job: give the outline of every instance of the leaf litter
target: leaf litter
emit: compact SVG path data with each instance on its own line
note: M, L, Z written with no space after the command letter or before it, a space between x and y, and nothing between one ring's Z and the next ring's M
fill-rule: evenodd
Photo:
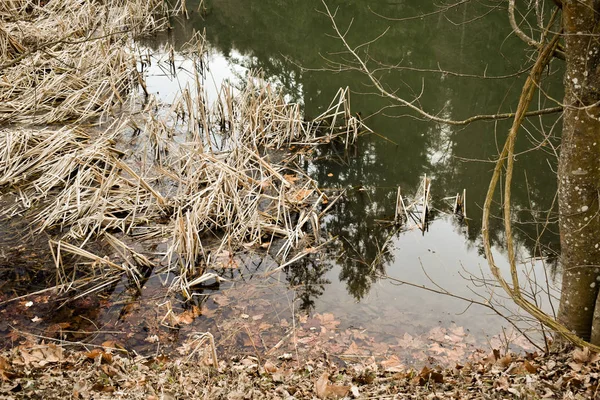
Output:
M201 348L186 348L192 354L188 357L169 358L164 356L145 357L124 354L108 344L87 352L64 350L57 346L28 343L3 351L0 357L0 396L7 398L57 398L100 399L104 398L141 399L202 398L227 399L289 399L378 398L417 399L489 399L512 398L588 399L597 396L600 372L600 356L585 350L564 351L544 355L529 353L524 355L506 354L499 358L492 355L449 367L429 366L391 370L386 370L385 362L378 363L371 359L339 366L326 354L302 362L293 356L284 354L260 358L253 356L234 357L214 364L208 343Z

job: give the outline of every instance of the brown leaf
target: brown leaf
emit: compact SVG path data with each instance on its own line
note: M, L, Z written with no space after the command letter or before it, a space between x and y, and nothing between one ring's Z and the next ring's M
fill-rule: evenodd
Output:
M13 378L14 377L12 373L11 372L11 366L7 359L5 357L1 356L0 357L0 377L2 381L8 380Z
M21 336L21 335L18 331L14 330L11 330L7 335L7 339L8 339L13 342L17 341Z
M496 389L508 391L508 390L510 386L508 379L504 376L502 376L494 381L494 386Z
M110 340L106 341L101 344L104 348L109 349L114 349L125 350L125 349L121 344L114 340Z
M525 361L524 366L527 371L532 374L538 373L537 372L538 368L530 363L529 361Z
M555 395L556 394L549 389L550 388L545 388L545 394L540 397L543 398L556 398Z
M322 315L320 314L315 314L314 318L318 320L322 323L320 324L330 330L336 329L337 327L340 323L340 321L335 319L335 316L331 313L323 313Z
M405 349L422 349L425 344L422 340L416 337L411 336L409 333L404 333L403 338L401 339L397 339L397 343L400 348Z
M102 362L108 364L112 363L112 355L103 351L103 350L99 349L95 349L85 354L86 357L90 359L94 360L100 357Z
M348 355L359 355L363 354L363 351L359 349L359 348L355 342L353 340L352 342L348 348L343 354Z
M61 323L56 323L49 326L46 330L46 335L50 336L54 335L57 332L61 330L69 328L72 325L68 322L65 322Z
M278 367L272 362L273 361L267 360L264 365L264 367L265 371L272 374L277 372L278 371Z
M48 364L63 361L63 348L52 344L47 345L43 344L41 345L29 348L20 348L20 357L23 365L35 367L42 367ZM17 363L19 363L16 359Z
M493 355L495 359L496 360L497 360L501 358L500 351L497 349L493 349Z
M512 357L510 354L506 354L505 356L500 358L498 361L498 363L501 367L506 368L512 363Z
M227 306L230 302L229 298L224 295L220 294L216 294L216 295L211 296L212 300L218 305L224 307L222 306Z
M313 193L313 190L305 189L299 189L294 195L294 200L298 201L296 202L301 202L303 201L309 196Z
M111 354L110 353L102 352L102 362L106 364L108 364L112 363L113 358Z
M292 184L294 184L299 178L295 175L289 174L285 174L284 177L286 181Z
M574 371L579 372L582 370L584 364L573 362L568 363L568 364Z
M386 360L381 362L381 366L383 367L386 372L401 372L405 370L405 366L401 363L399 359L396 355L392 355L391 357Z
M420 381L421 386L431 380L437 383L443 383L444 379L443 375L440 373L432 370L425 366L421 371L419 375Z
M204 307L199 314L206 318L212 318L216 315L216 311L218 311L214 309L210 309L206 307Z
M585 363L589 361L591 356L591 353L589 348L586 347L582 349L575 349L572 354L573 360L579 363Z
M336 385L330 385L328 377L329 377L328 373L324 372L315 383L315 391L317 395L320 399L324 399L330 397L336 398L345 397L349 393L351 388L350 386Z
M329 380L328 377L329 376L327 372L324 372L317 380L315 383L315 391L317 396L321 399L325 399L327 396L327 388Z
M183 324L188 325L192 323L194 321L195 315L194 311L192 309L188 310L187 310L180 314L175 317L175 320L176 324Z
M331 385L327 386L327 396L330 397L338 398L345 397L349 392L351 388L350 386L338 385Z

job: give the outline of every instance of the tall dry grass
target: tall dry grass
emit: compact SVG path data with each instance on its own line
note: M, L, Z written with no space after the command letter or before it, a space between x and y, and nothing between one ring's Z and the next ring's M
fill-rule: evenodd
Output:
M21 122L39 124L90 120L110 113L127 102L127 93L137 85L137 73L134 59L130 50L133 37L154 32L165 28L168 22L163 0L107 0L103 1L55 0L5 0L0 3L0 122Z
M307 174L296 168L294 154L281 158L281 151L291 147L313 146L337 140L353 143L363 126L350 114L349 90L341 88L328 110L313 121L305 122L299 105L286 103L281 93L258 74L248 76L243 90L224 83L217 100L211 103L204 89L206 43L203 36L197 33L180 52L194 63L192 84L184 88L170 107L149 96L142 110L136 114L118 113L116 109L130 102L138 106L135 87L144 78L136 68L138 52L131 51L132 36L164 28L162 1L121 0L89 1L72 0L24 1L2 2L0 34L2 52L0 77L0 122L28 123L0 128L0 190L15 193L20 201L0 213L11 216L27 213L36 232L49 232L57 273L56 287L64 291L77 290L80 296L107 286L123 274L140 283L143 268L163 267L177 275L171 286L191 298L194 284L207 280L206 272L224 254L232 255L247 248L270 248L282 267L304 256L320 243L320 220L333 203ZM142 241L167 244L161 261L143 255L137 246ZM104 254L95 254L87 244L99 240L108 245ZM81 122L101 119L113 121L95 129ZM76 269L64 263L65 253L77 257ZM30 124L68 122L68 125L33 128Z

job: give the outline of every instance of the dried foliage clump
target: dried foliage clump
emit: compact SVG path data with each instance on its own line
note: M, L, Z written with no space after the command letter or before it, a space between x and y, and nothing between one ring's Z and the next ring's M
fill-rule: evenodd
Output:
M183 89L170 108L146 93L145 108L133 114L122 112L94 129L77 123L62 127L39 129L28 126L11 126L0 130L0 188L15 195L20 201L2 212L8 217L27 213L36 232L48 232L58 273L57 286L60 290L85 289L84 293L104 287L124 273L138 283L144 267L162 266L178 275L172 285L190 298L192 287L206 279L205 271L222 252L232 253L243 248L257 247L270 248L281 263L288 263L310 253L314 244L319 242L320 219L333 203L306 174L294 167L295 155L281 153L289 146L306 146L327 143L337 138L348 143L354 141L363 125L349 112L349 90L341 89L328 110L314 121L305 122L299 105L286 103L280 93L257 74L250 74L241 90L224 82L217 100L209 100L203 86L205 45L203 35L196 34L181 51L195 64L193 84ZM20 68L45 66L50 72L21 78L33 80L0 93L9 100L0 105L0 121L52 122L73 120L77 122L114 111L114 104L125 104L123 93L136 94L134 76L144 87L142 74L136 70L136 57L126 46L127 34L117 41L113 34L135 22L138 15L128 12L138 4L134 1L102 4L86 3L84 7L98 7L99 12L122 14L102 16L94 30L81 26L87 39L80 43L57 43L55 47L33 52L27 59L6 69L7 74ZM22 20L5 24L32 24L45 31L39 15L49 11L74 13L72 21L85 20L85 11L76 7L55 9L59 5L51 1L42 5L4 8L2 15L16 15L17 9L22 11ZM133 243L144 239L168 242L161 262L151 262L136 249ZM113 41L104 49L119 55L91 54L95 64L84 55L72 52L87 46L97 51L102 47L95 39L99 31L101 40ZM43 62L65 62L69 56L80 65L74 69L63 67L60 74ZM85 246L97 240L110 244L111 254L96 254ZM65 253L83 260L76 273L63 262ZM31 46L11 28L4 31L25 47ZM135 33L148 32L160 26L154 23L133 29ZM139 8L149 16L158 9L158 4L150 8ZM50 90L57 83L66 90ZM3 44L8 48L14 41L6 40ZM24 98L27 92L36 96ZM46 59L51 48L54 54Z
M137 83L136 61L129 50L132 44L132 37L157 31L167 26L165 3L161 0L119 0L97 1L57 0L9 0L0 2L0 122L24 122L38 124L88 120L111 112L115 106L123 106L127 100L126 95Z

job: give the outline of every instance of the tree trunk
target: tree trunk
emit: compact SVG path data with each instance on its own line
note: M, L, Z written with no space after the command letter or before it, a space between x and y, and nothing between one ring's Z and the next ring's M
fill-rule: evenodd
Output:
M598 14L594 12L600 0L563 0L563 21L566 51L566 65L563 128L558 170L558 191L559 217L563 272L562 293L558 319L583 339L600 345L600 300L598 296L600 284L600 218L599 214L600 182L600 99L600 42L597 37Z

